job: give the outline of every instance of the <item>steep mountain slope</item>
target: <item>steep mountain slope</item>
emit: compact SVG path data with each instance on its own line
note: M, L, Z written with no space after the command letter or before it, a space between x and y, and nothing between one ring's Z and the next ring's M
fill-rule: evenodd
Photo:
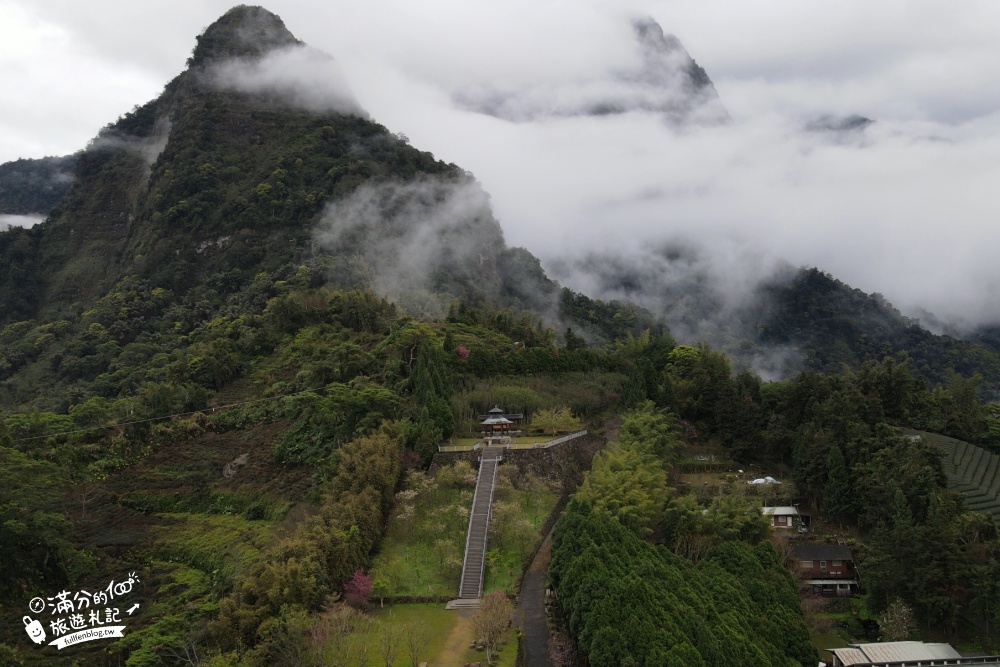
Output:
M306 80L303 75L331 72L332 61L300 44L275 16L260 8L240 7L228 13L201 35L187 70L168 84L161 96L106 127L79 159L76 184L48 224L30 232L13 233L0 241L3 265L11 268L0 286L4 321L66 314L74 303L91 303L125 275L135 274L180 294L220 272L237 288L260 271L291 263L331 264L339 278L354 284L364 282L371 266L342 267L359 250L360 236L340 233L341 226L356 231L371 221L352 216L386 219L387 208L406 208L405 216L393 218L391 235L408 247L398 253L404 258L414 251L415 216L433 220L446 208L453 218L442 244L449 247L429 269L430 283L409 285L410 290L449 291L446 295L504 304L504 283L517 275L506 268L509 253L485 196L465 172L416 149L368 118L346 89L318 91L329 79ZM555 286L536 271L517 279L538 282L521 288L521 297L553 295ZM338 236L336 242L320 238L313 244L314 226L330 201L349 200L324 216L324 233ZM436 231L419 229L429 245ZM382 254L378 259L390 266L395 258Z
M186 71L167 84L162 95L107 126L76 159L75 184L44 224L0 233L0 326L22 321L71 323L64 338L91 325L98 300L165 289L170 296L129 306L168 322L209 316L213 308L263 307L254 280L262 273L281 281L308 273L307 284L374 289L417 316L442 317L457 297L473 308L533 310L561 330L568 325L590 342L609 342L646 327L662 328L657 313L682 340L705 339L774 377L803 368L830 370L906 351L929 380L943 380L947 370L984 373L989 389L1000 388L997 349L987 331L977 344L933 334L903 317L881 298L869 297L815 270L772 280L735 307L727 290L684 248L668 248L644 265L583 257L576 268L591 275L597 295L634 301L638 306L598 302L558 288L527 250L507 247L486 195L468 173L417 149L370 119L339 77L332 59L301 44L274 15L261 8L241 6L230 11L200 35ZM606 112L639 108L671 114L670 99L719 100L707 76L675 40L649 18L633 24L641 59L637 71L613 74L632 91L688 91L680 98L629 98L641 106L607 107ZM50 364L31 384L60 368L57 347L28 345L24 326L1 338L0 381L35 363ZM120 342L130 342L143 328L137 323ZM167 315L176 304L189 315Z
M966 336L935 334L917 320L904 316L880 294L865 294L817 268L786 268L757 283L726 284L695 248L675 244L646 250L641 256L588 255L555 267L555 276L572 276L585 292L633 302L661 317L679 340L704 340L732 355L739 365L750 367L770 378L787 377L803 369L839 373L844 366L856 368L866 361L904 354L910 357L915 367L931 384L946 381L949 370L968 376L980 372L987 392L1000 392L1000 336L988 328Z
M162 373L150 358L189 346L184 336L219 315L258 317L270 299L287 287L314 288L324 284L379 291L412 314L442 318L459 299L468 319L507 309L535 311L550 323L570 324L589 340L607 342L658 323L638 307L597 302L559 289L527 250L507 247L486 195L469 173L415 148L370 119L339 78L332 59L301 44L274 15L261 8L241 6L228 12L200 36L186 71L167 84L162 95L107 126L77 158L74 186L45 223L0 233L0 404L32 404L62 409L94 393L113 398ZM515 340L531 343L535 324L531 323ZM234 376L228 371L208 382L217 388Z
M20 159L0 165L0 215L47 215L62 199L69 190L73 181L73 172L76 160L75 155L62 157L46 157L38 159Z
M965 340L946 335L936 335L922 326L919 321L905 317L879 294L870 295L851 287L816 269L803 269L763 285L757 292L757 307L748 311L743 324L745 330L756 332L757 340L764 345L791 345L801 352L805 369L838 372L843 366L856 367L865 360L907 354L918 371L932 382L943 382L950 370L963 375L982 374L985 387L991 392L1000 391L1000 348L989 344L989 338Z

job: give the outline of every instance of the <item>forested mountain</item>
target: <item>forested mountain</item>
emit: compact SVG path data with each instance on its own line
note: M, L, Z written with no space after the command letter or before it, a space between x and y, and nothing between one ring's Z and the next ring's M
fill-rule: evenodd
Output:
M415 315L442 317L455 297L469 306L531 310L560 330L570 325L590 343L606 343L655 323L658 317L686 341L706 340L733 355L739 363L779 378L804 369L833 371L891 354L908 354L929 382L943 381L948 371L983 374L985 390L1000 391L1000 347L987 332L971 341L936 335L902 315L879 295L866 295L813 268L786 272L759 286L746 301L733 308L711 276L673 270L694 260L686 251L665 250L658 262L581 258L575 268L588 273L599 294L640 304L656 315L623 303L596 304L582 295L562 292L527 250L507 247L484 191L462 168L438 161L367 117L346 86L336 82L319 91L296 78L276 85L272 73L297 69L328 75L333 61L303 45L267 10L245 7L224 16L201 35L185 72L167 84L162 95L106 126L87 149L72 157L17 161L0 167L0 212L46 212L61 201L48 224L0 233L0 322L73 320L126 277L139 278L183 301L192 288L210 288L220 297L245 291L259 273L293 272L308 266L313 282L374 289ZM654 20L633 22L644 64L628 80L666 95L676 85L719 102L708 76ZM22 366L22 355L7 353L7 366ZM614 321L596 313L602 308L621 313Z
M76 159L73 186L44 223L0 235L0 663L145 667L196 664L260 667L331 663L324 651L350 629L330 627L350 582L374 569L391 517L411 521L406 505L420 494L464 497L468 490L435 487L427 472L441 442L479 434L479 415L493 407L594 428L614 441L595 460L555 532L552 572L572 639L591 664L816 664L793 580L770 542L759 508L744 497L700 498L669 486L684 447L711 447L735 461L786 469L800 500L871 535L868 564L881 576L871 612L902 598L925 625L958 633L965 612L996 622L986 586L1000 571L998 531L947 493L936 451L898 436L902 426L940 432L995 448L1000 442L1000 411L980 403L980 379L949 372L996 371L986 347L932 336L878 298L864 295L813 269L767 285L723 341L737 351L799 346L815 371L767 382L707 344L677 344L663 319L632 303L596 300L556 285L527 250L508 247L483 191L468 172L419 150L371 119L337 77L333 61L301 44L274 14L240 5L199 35L187 68L158 97L107 126ZM29 645L21 629L27 602L73 589L97 590L126 572L137 576L141 606L121 641L57 649ZM411 524L433 536L463 514ZM917 568L897 546L921 556L949 554ZM694 290L694 301L709 310L712 293ZM567 494L578 486L576 474L561 481Z
M906 355L911 359L915 369L931 382L943 382L950 371L969 376L977 373L983 376L984 386L991 394L1000 391L1000 344L985 331L965 339L931 333L918 321L903 315L879 294L866 294L816 269L804 269L759 287L756 306L748 311L744 330L756 332L756 340L765 347L771 345L792 346L802 354L802 368L837 373L845 366L856 368L866 360L880 360L887 356Z
M20 159L0 165L0 215L47 215L64 197L72 185L76 156L46 157L38 159Z
M312 287L329 282L344 288L370 288L390 297L411 314L443 318L455 298L467 309L534 311L551 323L567 323L591 341L606 341L656 325L653 317L634 306L597 302L558 288L528 251L507 246L485 194L469 173L415 148L369 118L341 83L324 90L301 78L302 69L330 81L332 60L299 43L274 15L260 8L240 7L230 11L201 35L185 72L167 84L162 95L109 124L76 159L75 184L47 223L0 233L0 326L4 326L0 371L2 404L67 405L73 401L61 391L72 384L78 397L93 391L110 396L124 389L119 376L99 390L93 383L126 355L131 372L144 373L126 347L140 344L145 353L175 350L194 322L210 313L259 313L273 292L261 292L262 279ZM300 78L274 80L274 71L295 71ZM107 329L107 338L93 338L95 324Z
M690 341L703 340L733 356L739 367L751 368L771 378L784 378L804 370L840 372L844 365L855 369L868 360L880 361L886 356L908 355L917 370L931 383L944 382L949 372L983 375L984 389L993 394L1000 392L1000 338L989 328L962 336L933 333L918 320L905 316L880 294L865 294L817 268L785 268L750 286L740 285L732 289L711 272L713 267L691 247L666 244L634 256L605 256L594 254L558 264L555 275L583 277L596 294L639 304L662 318L677 338Z
M19 631L27 600L73 585L93 590L135 571L147 595L125 641L94 648L18 650L25 637L2 633L0 663L165 665L193 646L234 664L302 664L266 637L292 619L319 612L358 568L370 567L405 466L425 467L440 442L491 406L495 393L481 381L504 374L555 376L545 388L512 387L507 405L526 412L565 405L581 416L605 414L637 382L628 363L587 347L585 339L610 345L649 330L667 341L663 325L634 305L599 302L556 286L527 251L507 246L485 195L470 174L415 148L369 118L343 85L334 82L332 61L298 42L276 16L258 7L233 8L199 37L186 71L166 85L163 94L107 126L77 157L73 187L45 223L0 234L0 545L6 567L0 581L3 626ZM542 324L541 315L577 329L561 334Z
M427 267L427 284L409 284L411 290L442 293L459 287L468 294L451 294L499 304L505 295L504 281L527 272L506 273L508 249L477 185L457 166L440 163L367 118L345 88L302 99L309 84L273 84L268 68L329 67L329 61L298 42L275 16L262 9L244 7L230 12L203 33L184 73L168 83L162 95L107 126L78 159L75 185L49 224L9 235L2 242L3 265L10 268L0 287L0 303L5 321L64 316L76 305L86 307L127 275L138 276L179 295L206 281L222 281L227 291L239 291L258 273L305 262L322 270L327 265L341 283L363 283L379 270L358 254L360 217L393 208L407 215L379 237L399 239L402 257L378 257L387 266L426 249L413 244L429 231L415 223L448 209L451 245L440 249L439 262ZM346 200L340 208L319 221L330 200ZM546 281L538 286L552 293L554 286ZM322 231L337 237L325 242Z

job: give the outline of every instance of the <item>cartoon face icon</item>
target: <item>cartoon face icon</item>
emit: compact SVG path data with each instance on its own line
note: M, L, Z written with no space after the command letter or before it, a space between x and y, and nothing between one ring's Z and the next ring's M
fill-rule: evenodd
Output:
M32 619L28 616L23 616L23 622L27 633L34 643L41 644L44 642L46 637L44 629L40 622Z

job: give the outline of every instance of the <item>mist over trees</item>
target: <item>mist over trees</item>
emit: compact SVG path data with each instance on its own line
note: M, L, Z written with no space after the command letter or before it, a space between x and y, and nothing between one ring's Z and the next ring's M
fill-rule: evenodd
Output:
M73 174L77 156L65 156L34 159L20 159L0 165L0 215L46 215L56 207L72 186L74 178Z
M508 247L483 190L469 173L417 149L355 109L314 108L269 86L270 65L229 73L231 86L205 76L221 61L299 46L276 17L259 8L240 7L200 37L187 71L168 84L162 96L123 115L75 158L75 183L44 224L0 233L0 603L19 612L26 599L69 586L91 586L125 568L140 571L158 615L142 616L110 655L82 650L68 660L150 666L206 654L223 665L284 665L339 658L346 626L361 628L357 657L418 655L423 630L374 632L339 596L361 607L387 583L369 576L405 478L419 479L445 441L478 431L478 414L499 403L547 433L593 426L614 436L582 481L556 465L548 472L573 496L555 531L551 572L568 632L591 665L810 665L816 662L792 578L771 544L758 507L739 497L679 496L669 481L686 445L719 445L736 462L787 467L801 500L864 535L863 563L872 578L868 605L894 635L932 627L956 634L969 613L995 626L1000 537L993 517L969 511L948 488L939 450L926 440L901 437L903 427L948 435L994 450L1000 448L1000 405L984 402L1000 384L996 341L984 334L977 344L928 333L875 295L865 295L814 269L764 287L765 304L739 315L746 329L718 330L721 343L680 336L655 310L615 299L597 299L557 285L528 250ZM801 350L803 367L762 378L748 360L792 347ZM501 595L493 597L477 625L491 643L510 612ZM529 555L532 527L498 525L494 536ZM436 545L444 569L460 561L448 543ZM475 479L468 463L443 474ZM5 633L0 656L14 655ZM707 289L680 295L696 303ZM643 286L629 275L622 289Z

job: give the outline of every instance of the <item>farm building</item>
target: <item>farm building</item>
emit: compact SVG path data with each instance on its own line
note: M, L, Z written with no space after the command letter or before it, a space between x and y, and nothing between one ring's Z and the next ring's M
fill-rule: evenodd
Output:
M793 552L799 564L799 570L816 592L841 596L848 596L854 593L859 587L852 553L847 545L802 544L793 546Z
M790 529L808 526L808 515L801 514L796 506L778 506L776 507L762 507L762 514L769 519L771 526L775 528Z

